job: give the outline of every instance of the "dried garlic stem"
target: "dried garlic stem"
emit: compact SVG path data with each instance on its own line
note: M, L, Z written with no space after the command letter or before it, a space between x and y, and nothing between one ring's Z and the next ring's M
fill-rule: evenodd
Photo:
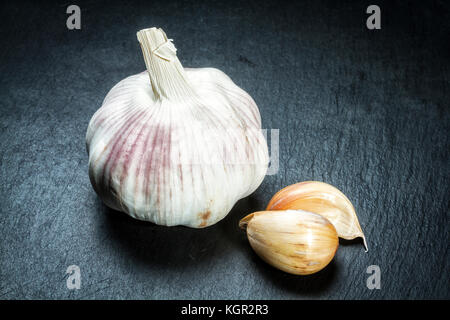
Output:
M194 95L194 91L189 84L185 71L177 57L175 47L162 29L151 28L141 30L136 34L143 53L145 62L149 75L153 91L155 95L158 99L164 98L173 100L182 99L186 97Z

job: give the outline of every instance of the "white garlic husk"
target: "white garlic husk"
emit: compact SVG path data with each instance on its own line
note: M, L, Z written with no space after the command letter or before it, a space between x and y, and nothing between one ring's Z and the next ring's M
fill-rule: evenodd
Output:
M214 224L226 216L238 200L249 195L261 184L268 167L268 153L266 141L261 131L261 120L258 108L252 98L221 71L213 68L188 69L182 67L176 55L176 48L161 29L152 28L139 31L137 35L144 55L147 71L129 77L121 81L110 90L101 107L93 116L88 127L86 139L89 158L89 176L94 189L106 205L116 210L124 212L137 219L168 226L179 225L200 228Z

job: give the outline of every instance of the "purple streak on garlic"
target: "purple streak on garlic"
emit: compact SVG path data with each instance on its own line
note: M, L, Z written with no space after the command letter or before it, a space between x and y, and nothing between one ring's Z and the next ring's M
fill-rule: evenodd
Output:
M198 228L209 226L224 218L238 200L251 194L262 182L268 166L268 155L267 144L261 132L261 120L258 108L252 98L244 91L235 85L229 77L219 70L212 68L191 69L182 67L176 55L176 48L161 29L152 28L139 31L137 35L148 71L125 78L112 88L105 98L102 106L93 116L89 124L86 138L89 157L89 176L94 189L107 206L126 213L135 218L169 226L182 225Z

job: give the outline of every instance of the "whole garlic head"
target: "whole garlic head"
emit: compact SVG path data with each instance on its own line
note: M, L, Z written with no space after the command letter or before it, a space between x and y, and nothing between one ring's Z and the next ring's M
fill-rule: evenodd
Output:
M93 116L88 127L86 139L89 158L89 176L94 189L107 206L126 213L135 218L169 226L182 225L198 228L209 226L224 218L238 200L251 194L262 182L268 166L268 155L267 144L261 130L261 120L258 108L252 98L221 71L212 68L184 69L176 56L176 48L161 29L152 28L142 30L137 33L147 67L147 71L129 77L121 81L110 90L101 107Z

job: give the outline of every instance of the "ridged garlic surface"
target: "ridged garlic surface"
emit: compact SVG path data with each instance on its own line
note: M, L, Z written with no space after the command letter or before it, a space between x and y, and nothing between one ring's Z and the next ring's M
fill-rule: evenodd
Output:
M238 200L251 194L261 183L267 170L268 162L267 143L261 131L261 118L254 100L244 91L234 84L228 76L215 68L201 68L195 69L183 68L176 55L176 48L161 29L151 28L142 30L137 33L147 67L147 71L126 78L113 87L107 95L101 107L93 116L88 127L86 140L89 157L89 176L94 189L106 205L116 210L124 212L137 219L149 221L165 226L182 225L198 228L209 226L224 218Z
M277 192L272 198L267 206L266 210L277 210L300 209L320 214L329 220L337 230L339 237L350 240L361 237L366 251L368 250L366 239L358 220L355 209L349 199L339 190L335 187L326 183L315 181L305 181L288 186Z
M299 275L308 275L319 271L329 264L336 252L339 244L336 230L332 224L325 218L321 215L301 210L281 210L277 211L262 211L253 213L243 218L239 223L240 228L246 230L248 240L251 246L254 250L264 261L277 268L288 273Z

